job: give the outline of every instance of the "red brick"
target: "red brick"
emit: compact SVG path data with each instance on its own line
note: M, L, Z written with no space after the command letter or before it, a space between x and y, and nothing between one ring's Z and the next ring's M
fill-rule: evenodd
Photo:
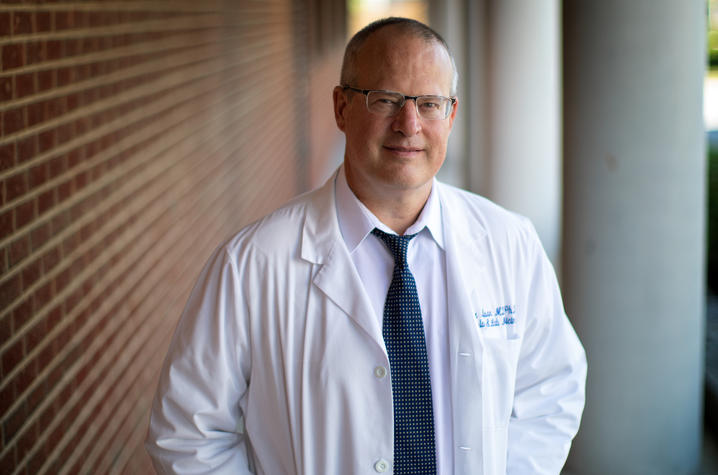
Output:
M35 296L35 301L36 311L42 308L49 303L54 296L52 280L43 285L36 291Z
M70 11L60 12L59 11L54 13L55 26L55 30L62 30L72 28L74 24L74 17L73 12Z
M46 58L48 60L56 60L61 59L63 54L62 47L62 42L58 40L50 40L52 41L47 41L45 46Z
M50 388L44 377L42 380L38 380L28 395L26 399L30 412L35 413L39 410L41 404L46 398ZM37 419L30 430L37 430L38 434L42 432L40 428L45 426L40 425ZM40 369L44 368L39 363L40 358L38 356L36 365Z
M27 193L28 189L28 179L26 171L10 176L5 182L6 188L6 200L11 201L16 199Z
M35 73L27 73L15 76L15 84L16 98L20 98L34 94L36 90L35 79Z
M36 41L34 42L29 42L25 44L26 64L28 65L39 64L45 61L45 43Z
M21 273L22 279L22 286L23 290L26 290L32 286L40 277L42 269L42 260L39 258L35 260L35 261L24 267Z
M36 12L35 21L35 27L37 32L46 32L50 31L52 27L51 23L52 19L51 17L51 13L46 11L41 12Z
M31 295L25 299L18 305L13 309L12 320L13 325L13 329L16 331L21 328L29 321L33 314L33 299Z
M75 121L74 125L76 132L78 136L85 134L86 131L90 129L89 125L89 121L85 118L81 119L79 119ZM84 93L80 102L82 104L84 104Z
M32 18L31 13L27 12L19 12L15 11L17 12L13 12L12 20L13 24L13 35L29 34L32 33Z
M0 459L0 467L7 467L13 469L17 467L16 447L13 447L5 453ZM10 471L5 473L11 473Z
M58 234L64 230L68 226L70 222L68 213L66 211L62 211L52 218L52 230L53 234Z
M52 149L56 145L55 136L55 128L47 131L40 133L38 140L38 149L39 153L43 153Z
M54 449L59 445L67 430L68 429L60 424L50 433L44 445L43 450L45 454L46 459ZM52 414L52 418L48 418L48 423L43 425L41 421L42 426L47 427L53 422L56 416L57 411ZM52 473L60 473L58 471Z
M68 313L73 309L83 300L84 294L81 290L76 290L67 297L64 302L65 308L65 312Z
M55 98L57 99L48 100L46 103L46 119L51 119L59 117L63 114L65 109L64 104L65 103L64 98Z
M54 87L55 79L55 70L47 70L43 71L38 71L38 92L41 92L52 89Z
M36 199L32 199L15 207L15 228L20 229L28 224L36 218Z
M29 170L29 184L30 190L40 186L46 182L48 178L47 163L43 163L34 167Z
M48 344L41 350L37 358L38 368L42 371L50 365L53 359L57 355L52 345ZM51 386L47 377L43 381L44 391L47 391ZM48 320L48 333L54 328L49 325L49 318Z
M69 112L74 110L81 106L80 102L81 98L80 94L71 94L66 97L66 103L67 111Z
M11 16L10 12L0 12L0 37L10 36L12 28L11 27Z
M0 390L0 419L4 418L7 412L10 407L15 401L15 397L14 384L7 384L6 387Z
M74 70L75 77L75 81L83 81L88 79L91 77L89 65L85 64L81 64L76 66Z
M4 145L0 145L0 171L6 170L15 166L15 162L14 158L15 154L15 147L13 143L9 143Z
M70 179L60 184L57 188L57 197L58 203L60 203L71 197L74 191L73 185L73 181L74 180Z
M8 236L14 231L13 218L13 210L8 210L0 214L0 238L4 238Z
M56 388L60 383L64 374L64 369L61 364L56 364L54 368L50 370L45 379L45 381L49 388ZM62 341L58 342L57 340L52 344L47 346L52 348L54 353L52 359L53 360L59 359L61 356L57 348L64 348L66 342ZM47 425L55 415L55 411L50 409L41 415L40 422L43 425ZM59 406L56 401L56 405Z
M29 239L26 237L21 237L11 242L9 246L8 263L11 269L21 261L26 258L29 253Z
M24 113L24 109L21 107L13 109L3 112L3 134L8 135L23 129L25 126Z
M38 215L40 216L52 208L55 204L55 189L52 189L41 194L38 198Z
M20 371L17 376L16 383L16 392L20 395L27 390L36 378L38 373L37 372L37 366L35 361L31 361L26 363Z
M19 272L12 277L1 283L0 284L0 308L7 309L20 295L22 291L22 277Z
M74 186L75 184L75 190L80 190L84 188L88 183L88 174L87 172L83 172L78 174L75 176Z
M34 326L30 329L25 338L26 338L27 351L30 352L39 345L46 336L47 332L46 323L44 319L41 319L40 321L33 325Z
M42 257L43 267L45 274L49 273L60 261L60 255L58 247L53 247L47 251Z
M64 43L64 53L65 57L71 57L77 55L81 53L81 41L74 39L67 39Z
M24 48L22 44L8 44L2 47L2 69L6 71L20 67L24 65Z
M27 454L31 452L37 442L38 436L38 429L36 424L34 424L23 432L20 436L18 440L16 445L18 453L18 458L23 459Z
M59 176L67 170L67 161L65 155L61 155L52 159L48 162L49 168L50 176L55 177Z
M56 72L57 80L57 87L61 87L69 85L73 80L73 68L71 67L58 68Z
M41 224L34 227L30 232L31 242L32 248L31 246L32 253L38 250L47 242L50 237L50 222L46 222Z
M33 103L27 106L27 125L30 127L41 123L45 120L45 102L36 102L38 103Z
M2 374L7 375L18 366L25 356L26 355L24 346L24 342L22 338L20 338L0 355L2 366Z
M56 128L56 138L57 146L68 142L74 137L73 125L72 123L66 124L61 125Z
M28 137L17 142L17 147L18 163L23 163L33 158L37 155L37 136L33 135Z
M0 77L0 102L8 101L8 100L12 99L13 95L13 76L9 76L5 77Z

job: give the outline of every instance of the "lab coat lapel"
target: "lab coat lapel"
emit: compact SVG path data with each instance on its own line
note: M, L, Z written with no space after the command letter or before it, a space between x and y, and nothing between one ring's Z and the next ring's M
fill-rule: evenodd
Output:
M374 316L371 304L341 235L336 214L335 193L335 173L323 187L318 190L308 208L302 234L301 251L302 258L319 266L312 281L323 293L384 349L384 344L378 319Z
M486 273L486 263L481 251L487 233L479 221L468 222L473 217L461 212L464 204L452 193L440 193L444 233L446 240L447 291L453 415L454 441L457 448L455 455L455 473L482 473L483 404L481 387L482 365L482 345L476 327L472 298Z

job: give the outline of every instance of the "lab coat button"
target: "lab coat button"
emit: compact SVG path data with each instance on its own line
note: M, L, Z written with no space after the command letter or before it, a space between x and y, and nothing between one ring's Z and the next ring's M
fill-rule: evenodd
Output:
M380 473L387 471L389 467L389 463L385 460L383 459L379 459L374 465L375 470Z
M374 373L377 378L383 378L386 376L387 372L386 368L382 366L378 366L374 369Z

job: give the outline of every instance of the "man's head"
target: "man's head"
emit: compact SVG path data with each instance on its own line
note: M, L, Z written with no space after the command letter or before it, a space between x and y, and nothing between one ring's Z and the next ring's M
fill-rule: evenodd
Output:
M348 44L342 69L341 85L334 89L335 117L338 127L346 134L345 169L349 185L360 199L387 197L402 191L420 190L428 193L433 176L437 173L445 158L448 139L456 112L456 100L445 102L447 114L440 117L428 112L440 98L425 98L420 112L414 100L408 98L400 109L379 108L361 91L370 90L394 91L406 96L453 96L456 78L454 63L443 39L427 26L413 20L390 18L369 25L354 36Z
M448 54L451 61L452 71L452 84L449 94L455 97L458 80L458 74L454 59L445 40L434 30L428 26L418 21L412 19L397 17L389 17L371 23L358 32L351 38L346 47L342 65L340 80L340 84L344 85L356 83L356 70L355 66L358 53L366 40L369 37L378 30L388 26L395 26L402 33L419 38L423 38L427 41L435 41L442 45Z

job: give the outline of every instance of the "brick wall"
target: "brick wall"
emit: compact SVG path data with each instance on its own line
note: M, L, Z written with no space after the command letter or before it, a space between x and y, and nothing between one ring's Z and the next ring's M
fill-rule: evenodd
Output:
M4 2L0 8L0 392L0 473L139 473L151 471L142 445L158 369L191 285L212 249L235 230L309 186L325 163L337 133L331 121L331 86L336 82L344 21L342 2L335 2L333 17L319 16L314 2L140 1L120 2ZM315 31L328 31L315 20L321 17L334 33L317 48Z

